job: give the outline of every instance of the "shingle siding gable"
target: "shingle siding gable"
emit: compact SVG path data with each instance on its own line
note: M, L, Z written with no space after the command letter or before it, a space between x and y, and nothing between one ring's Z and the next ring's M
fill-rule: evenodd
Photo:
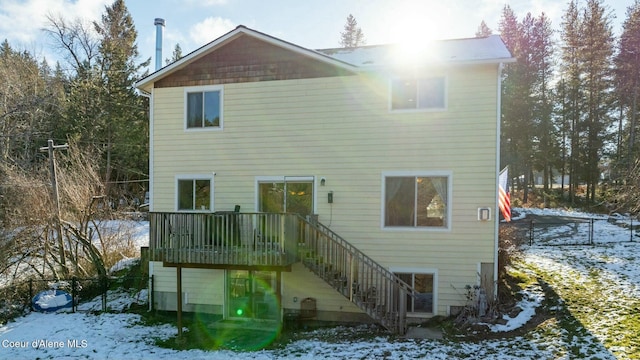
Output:
M351 75L348 71L332 65L305 56L252 37L247 35L242 35L199 59L155 82L154 86L157 88L222 84L300 79Z

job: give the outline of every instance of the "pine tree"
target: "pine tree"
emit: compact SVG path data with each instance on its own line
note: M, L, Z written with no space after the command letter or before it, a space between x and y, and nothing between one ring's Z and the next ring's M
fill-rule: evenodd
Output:
M100 135L106 147L106 156L105 177L106 181L119 180L130 180L133 176L137 178L146 173L146 151L141 150L145 147L148 132L145 116L145 108L141 98L135 94L134 85L138 72L149 63L136 64L139 54L136 43L137 33L134 26L132 18L123 0L116 0L111 6L107 6L100 22L94 22L94 26L100 37L99 51L101 72L107 97L105 101L107 105L103 112L104 126L104 133Z
M150 63L150 58L143 62L138 62L139 54L136 43L137 34L130 14L123 0L115 0L110 6L106 6L101 19L92 23L94 32L88 30L82 21L68 23L61 19L50 18L48 30L60 47L66 50L70 64L75 71L69 81L68 92L69 106L61 126L57 127L61 138L68 138L82 144L90 144L104 155L102 172L106 181L147 179L148 169L148 147L147 100L135 93L134 83L144 69ZM92 32L98 37L91 37Z
M14 50L6 39L0 46L0 100L0 165L9 164L25 169L31 167L38 153L37 149L41 144L41 140L46 137L49 129L50 109L58 107L59 103L54 105L53 92L55 90L46 85L51 72L46 62L38 62L29 52Z
M577 2L572 0L569 5L563 17L561 37L562 41L561 62L560 72L563 86L563 116L567 124L568 129L567 134L568 171L569 179L569 198L571 203L575 203L575 196L576 188L579 182L578 178L580 161L579 160L579 147L581 132L581 122L583 97L581 71L582 66L579 53L583 47L581 35L582 27L579 16L579 12Z
M564 115L570 120L569 143L569 174L571 181L569 191L573 203L579 182L586 184L586 202L595 203L596 190L600 182L600 161L606 154L605 147L610 140L612 121L611 113L612 107L612 76L613 36L610 23L610 15L606 14L606 9L601 0L588 0L581 16L577 1L571 1L564 17L562 36L562 65L560 74L565 83Z
M517 97L513 95L517 85L516 74L516 64L507 64L503 72L501 101L502 105L501 114L501 149L500 147L501 168L508 165L512 166L511 174L519 173L519 169L515 169L519 161L516 142L517 126L512 119L516 118L517 106ZM500 21L499 30L505 43L513 56L515 56L517 37L517 19L514 13L507 4L503 9L502 16ZM515 183L516 186L520 185Z
M482 20L475 34L475 37L484 37L492 35L492 30L489 28L484 20Z
M502 91L502 108L501 157L503 161L502 166L509 165L511 174L523 179L522 183L516 182L517 186L523 190L523 202L528 202L529 184L532 176L533 166L533 142L535 125L533 116L534 104L532 96L534 89L535 73L530 52L533 27L533 19L529 13L520 24L510 7L506 5L503 9L503 13L500 23L500 32L510 51L517 61L506 65L503 74Z
M612 63L614 44L610 18L601 0L588 0L586 6L584 14L583 38L585 42L585 50L582 54L584 58L584 73L586 96L586 116L585 120L587 141L584 155L586 159L585 177L587 185L587 202L595 203L596 190L600 180L600 159L605 156L605 146L608 141L612 119L610 115L612 108Z
M361 29L358 25L355 17L351 14L348 15L346 23L344 27L344 31L339 35L341 35L340 46L346 48L352 48L364 45L366 44L364 34Z
M546 192L549 189L551 181L553 181L553 168L558 165L558 161L552 161L559 158L557 143L557 129L552 121L553 96L550 84L553 80L554 72L553 62L554 50L554 46L552 38L553 32L549 18L543 12L534 22L533 28L532 47L532 54L536 79L534 93L536 102L534 112L538 120L538 126L535 132L538 139L538 147L534 161L537 165L537 170L541 170L543 174L543 187Z
M171 58L166 58L165 60L165 64L167 65L172 63L178 60L183 57L182 52L182 50L179 44L180 43L177 43L174 48Z
M640 2L636 0L634 4L627 9L626 19L623 24L623 30L618 43L618 52L614 60L615 68L615 84L621 116L619 120L621 124L626 117L626 130L623 130L623 126L619 124L618 157L619 166L630 169L637 159L638 148L637 144L638 102L640 94L640 58ZM623 137L622 131L626 132L627 136ZM624 145L627 151L621 150Z
M519 23L510 6L504 6L500 25L500 31L505 42L518 61L506 65L502 85L503 90L502 107L501 155L504 161L502 166L509 165L512 173L523 181L519 185L523 190L523 203L528 201L530 187L534 180L534 170L543 172L545 189L549 188L549 180L552 176L552 168L558 165L549 160L558 155L556 129L551 121L551 112L552 108L550 83L553 76L553 49L551 23L543 13L537 19L529 12Z

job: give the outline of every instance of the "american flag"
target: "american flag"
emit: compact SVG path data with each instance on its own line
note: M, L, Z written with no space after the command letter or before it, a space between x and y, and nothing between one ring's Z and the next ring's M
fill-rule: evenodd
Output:
M499 173L498 185L498 205L501 212L506 222L511 222L511 213L510 194L508 184L508 167L506 167Z

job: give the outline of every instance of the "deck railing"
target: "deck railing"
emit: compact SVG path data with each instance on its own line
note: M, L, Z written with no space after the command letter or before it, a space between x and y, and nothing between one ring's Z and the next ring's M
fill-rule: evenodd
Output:
M407 326L406 322L407 304L408 297L417 295L414 289L402 280L324 225L312 220L305 222L303 243L299 247L301 259L306 266L382 325L393 332L404 334Z
M150 241L149 248L151 260L169 263L225 265L270 266L287 266L296 262L300 220L298 215L270 213L238 213L234 212L214 213L183 213L151 212L149 216L150 226Z

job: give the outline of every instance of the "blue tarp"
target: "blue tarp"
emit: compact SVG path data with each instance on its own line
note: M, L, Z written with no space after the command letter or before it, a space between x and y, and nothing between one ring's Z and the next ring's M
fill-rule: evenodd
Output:
M72 308L72 296L68 293L64 291L60 290L46 290L39 293L32 299L33 307L36 311L45 312L55 312L59 310L67 308L70 309Z

